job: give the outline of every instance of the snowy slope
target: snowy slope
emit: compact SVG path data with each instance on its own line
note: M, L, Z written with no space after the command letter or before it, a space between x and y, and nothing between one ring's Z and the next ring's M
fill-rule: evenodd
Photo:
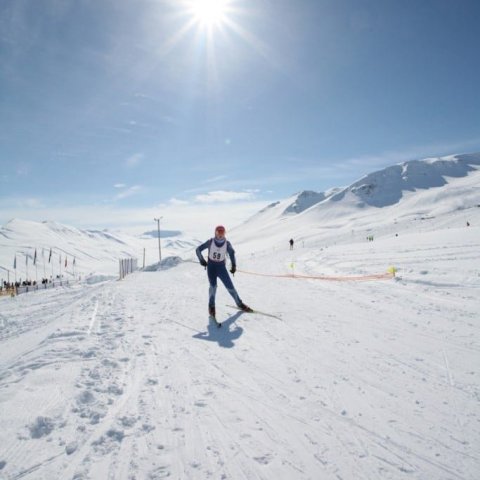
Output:
M35 269L33 265L34 252L37 248L37 266L39 278L51 275L53 266L54 276L60 273L60 256L62 260L62 274L72 277L73 273L73 257L76 261L76 272L82 276L94 274L115 275L118 271L118 259L132 257L137 258L141 267L143 260L143 249L146 248L146 264L158 261L158 239L147 236L138 238L121 233L113 233L108 231L84 230L54 222L36 222L18 219L13 219L0 229L0 278L7 279L9 269L11 282L14 275L13 265L15 254L17 258L17 277L25 279L28 259L30 279L35 279ZM163 250L162 255L177 255L199 243L178 235L173 239L162 239ZM52 248L52 262L48 262L50 248ZM69 258L65 269L65 257Z
M326 192L302 191L284 199L273 203L264 208L245 222L240 228L247 227L247 230L256 230L261 232L264 228L268 229L272 223L276 224L305 211L314 205L329 198L343 189L338 188L334 188Z
M335 188L325 192L304 191L299 194L295 196L293 202L289 202L289 204L282 214L300 213L314 205L320 202L325 200L331 196L335 194L341 190L340 188Z
M255 314L243 314L224 306L231 303L224 289L219 289L217 306L223 326L220 330L208 323L206 273L198 264L182 263L166 271L133 274L122 281L47 291L0 300L0 477L6 479L249 479L463 479L478 479L480 439L480 334L478 320L480 227L461 228L419 233L403 233L401 242L391 235L370 243L352 243L323 248L309 247L239 257L239 265L247 271L286 273L294 261L296 272L313 275L351 275L383 271L392 262L400 270L398 279L364 282L304 280L238 274L233 278L243 299L257 308L278 315L278 319Z

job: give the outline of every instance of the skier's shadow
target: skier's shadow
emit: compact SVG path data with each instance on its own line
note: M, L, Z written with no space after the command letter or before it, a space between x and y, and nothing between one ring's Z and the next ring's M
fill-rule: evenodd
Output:
M243 333L243 328L235 324L231 330L230 326L236 322L236 321L243 312L237 312L224 321L220 329L213 321L209 321L207 332L200 332L197 334L193 335L193 338L216 342L217 342L220 347L226 348L230 348L234 347L234 341L238 339Z

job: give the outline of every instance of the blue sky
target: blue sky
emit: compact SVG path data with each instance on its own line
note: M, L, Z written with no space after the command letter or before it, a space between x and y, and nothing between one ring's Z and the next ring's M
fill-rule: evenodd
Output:
M318 191L349 184L368 172L405 160L455 153L480 151L480 53L480 2L461 0L232 0L226 4L221 23L205 26L193 14L190 0L1 0L0 9L0 224L14 217L55 220L78 226L152 228L154 216L162 215L165 228L186 230L195 221L203 226L222 222L232 226L270 202L309 188Z

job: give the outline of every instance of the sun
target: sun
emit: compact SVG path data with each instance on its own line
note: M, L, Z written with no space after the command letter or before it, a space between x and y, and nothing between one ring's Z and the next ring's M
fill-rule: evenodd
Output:
M220 25L226 21L228 8L229 0L192 0L190 3L190 11L195 21L205 27L211 27Z

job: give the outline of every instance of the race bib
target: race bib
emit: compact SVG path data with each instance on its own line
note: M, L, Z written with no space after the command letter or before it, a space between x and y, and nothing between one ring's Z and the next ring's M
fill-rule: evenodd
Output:
M221 262L225 261L227 252L227 242L225 241L223 245L220 246L220 247L216 245L214 241L212 241L209 249L209 253L208 257L210 261L217 262Z

